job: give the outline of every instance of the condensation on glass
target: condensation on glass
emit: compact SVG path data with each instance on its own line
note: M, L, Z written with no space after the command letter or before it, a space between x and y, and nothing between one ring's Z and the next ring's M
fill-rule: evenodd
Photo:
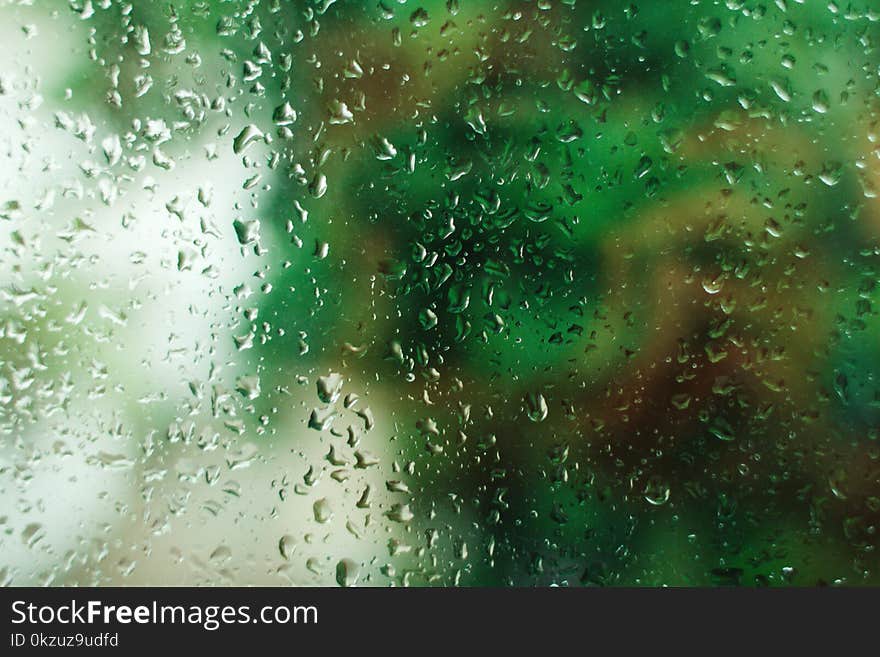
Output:
M880 585L877 526L880 521L880 327L877 284L880 273L880 12L875 2L541 0L508 2L287 0L147 2L34 0L0 5L0 583L15 585L339 585L343 586Z

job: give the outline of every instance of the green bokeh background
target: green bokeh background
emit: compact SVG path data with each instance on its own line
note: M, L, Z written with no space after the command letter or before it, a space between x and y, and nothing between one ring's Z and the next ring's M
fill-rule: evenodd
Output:
M14 23L40 22L40 47L76 63L60 88L43 88L45 106L92 114L103 129L125 132L134 121L161 118L173 129L165 150L178 160L172 176L190 172L236 192L233 206L216 210L217 236L232 246L224 257L203 249L192 271L179 265L177 236L165 243L170 280L240 265L256 294L246 299L225 279L211 289L226 301L202 336L223 351L251 333L253 344L224 375L224 355L184 350L183 358L216 365L168 388L157 410L146 413L129 390L106 390L123 408L135 444L157 429L157 444L141 449L124 484L143 497L153 473L185 454L198 465L203 454L167 427L217 428L221 453L248 445L280 477L300 478L306 466L334 470L302 454L315 441L345 450L346 432L308 429L316 377L337 371L371 406L378 422L362 439L381 452L379 481L404 481L409 492L377 504L358 583L372 585L878 585L880 338L875 302L880 250L878 115L880 13L867 2L553 2L269 2L93 3L89 8L3 7ZM179 574L150 549L119 557L147 514L125 512L126 522L109 521L113 563L151 563L123 575L85 557L71 568L54 551L40 568L8 564L10 582L174 584ZM198 527L247 524L248 542L275 546L281 533L256 492L237 512L172 514L168 531L179 553L200 552L225 566L199 574L198 582L253 583L230 528L231 559L198 544ZM250 124L264 136L236 156L233 176L202 155L205 135L229 157L235 136ZM313 552L332 566L296 583L327 583L347 549L317 532ZM28 499L30 486L12 475L26 450L14 449L3 467L5 490ZM363 525L359 487L341 485L338 510ZM30 420L16 410L14 389L2 416L10 444ZM42 320L7 295L4 318L40 327ZM252 399L235 390L238 371L260 376L260 393ZM123 235L97 247L84 272L100 270L101 249L135 247ZM236 244L235 222L259 221L259 241ZM75 53L52 52L51 31L74 32ZM311 534L314 519L293 513L286 521L288 535ZM153 42L149 55L137 54L131 26L146 26ZM118 66L120 107L108 102L108 68ZM24 358L8 331L0 345L7 364ZM298 114L288 127L272 120L284 101ZM154 78L152 90L137 97L135 78L144 69ZM151 231L176 231L171 210L157 221ZM394 522L394 503L408 503L413 520ZM175 484L199 496L203 474ZM82 366L82 359L37 375L49 378ZM25 70L28 55L18 52L9 67ZM92 553L95 544L82 540L74 553ZM81 421L75 412L56 421L68 426ZM205 97L182 103L184 88ZM185 385L207 390L190 401ZM20 504L7 515L28 520ZM388 540L413 546L397 554ZM7 199L26 180L5 186Z

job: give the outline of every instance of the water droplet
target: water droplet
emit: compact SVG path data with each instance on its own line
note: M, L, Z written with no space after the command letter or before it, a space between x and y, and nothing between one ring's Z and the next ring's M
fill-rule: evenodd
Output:
M340 374L336 373L332 373L326 376L318 378L316 384L318 397L321 402L325 404L332 404L336 402L340 396L344 380Z
M336 569L336 580L339 586L344 587L352 587L357 584L360 574L360 567L354 560L345 558L340 560L337 564Z
M527 417L533 422L541 422L547 418L549 412L546 400L542 394L538 393L529 393L525 399Z
M296 541L291 535L287 534L281 537L278 544L279 552L282 558L289 561L295 552L296 546Z
M314 519L319 523L324 524L330 521L333 516L333 512L329 502L326 498L322 498L313 503L313 509Z
M250 145L259 140L263 139L264 135L255 125L251 124L244 127L235 138L233 141L233 149L234 153L239 154L245 151Z

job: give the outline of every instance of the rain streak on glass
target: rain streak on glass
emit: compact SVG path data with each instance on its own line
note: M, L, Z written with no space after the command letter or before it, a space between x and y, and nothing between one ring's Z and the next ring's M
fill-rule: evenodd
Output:
M337 586L880 585L880 317L880 11L874 2L595 0L424 1L267 0L199 1L37 0L0 6L0 141L4 174L0 179L0 583L19 585L322 585Z

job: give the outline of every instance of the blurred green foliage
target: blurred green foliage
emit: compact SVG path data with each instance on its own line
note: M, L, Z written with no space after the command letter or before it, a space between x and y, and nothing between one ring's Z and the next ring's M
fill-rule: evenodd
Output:
M256 437L264 458L283 460L295 440L279 410L292 383L334 371L357 384L386 422L378 439L393 457L379 466L387 478L406 480L413 517L404 530L418 549L390 557L399 572L369 581L448 585L762 585L879 584L876 526L880 520L878 280L878 95L880 14L870 3L598 1L420 2L266 2L106 3L89 19L96 58L85 58L75 81L80 112L105 101L106 66L118 61L122 104L110 113L120 131L144 116L184 122L168 145L182 169L213 166L194 157L197 137L210 128L225 151L246 125L258 127L262 139L240 152L241 180L214 179L215 186L245 186L232 212L236 221L260 220L259 244L244 240L239 254L259 276L256 320L233 320L216 329L228 347L236 336L253 334L253 348L240 352L260 377L261 394L245 402L241 441ZM142 58L132 54L131 25L145 25L154 41L150 70L157 92L137 96L132 83ZM194 120L175 93L193 86L205 95L205 121ZM283 102L296 112L295 122L278 121ZM176 28L188 44L180 55L172 47ZM234 239L231 220L219 230Z

